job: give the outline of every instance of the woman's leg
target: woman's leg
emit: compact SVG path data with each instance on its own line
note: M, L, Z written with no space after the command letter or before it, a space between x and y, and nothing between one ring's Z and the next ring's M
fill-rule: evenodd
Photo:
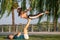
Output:
M45 14L49 14L49 11L44 11L46 12L35 14L37 15L29 15L28 17L31 19L37 18Z
M39 13L35 15L29 15L28 18L33 19L37 18L43 15L44 14L46 13Z

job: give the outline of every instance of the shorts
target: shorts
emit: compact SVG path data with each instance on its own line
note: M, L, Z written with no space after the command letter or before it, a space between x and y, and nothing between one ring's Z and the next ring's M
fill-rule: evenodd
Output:
M29 39L29 35L28 34L24 34L24 38L27 39Z

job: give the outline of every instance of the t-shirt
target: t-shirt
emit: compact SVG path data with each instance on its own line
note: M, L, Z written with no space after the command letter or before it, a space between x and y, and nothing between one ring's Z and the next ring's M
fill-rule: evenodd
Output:
M24 35L20 35L20 36L15 35L14 38L15 39L24 39Z

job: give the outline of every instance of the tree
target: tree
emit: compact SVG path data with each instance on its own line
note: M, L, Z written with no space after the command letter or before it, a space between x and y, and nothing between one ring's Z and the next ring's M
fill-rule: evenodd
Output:
M37 12L37 10L41 12L42 9L42 11L49 10L50 12L50 14L48 15L47 16L47 26L48 28L48 23L50 20L49 21L50 17L48 16L51 15L53 16L53 22L54 26L53 24L54 28L54 31L56 31L57 24L58 16L59 16L57 12L58 12L59 6L59 2L58 4L59 0L30 0L31 4L30 4L33 9L37 8L36 9ZM39 25L40 23L40 21L42 17L40 17L38 23ZM51 11L53 11L52 12L51 14ZM46 8L43 8L44 7Z
M49 13L53 15L54 19L53 18L54 27L54 31L56 31L57 24L58 16L60 14L57 13L59 8L59 4L58 1L60 0L29 0L30 6L31 7L32 7L31 13L29 13L33 15L34 10L38 11L35 13L40 12L47 10L52 11L52 13ZM1 6L2 12L0 13L1 17L0 18L2 18L5 11L6 10L8 10L8 15L6 16L10 16L9 15L12 10L12 23L14 26L14 9L17 8L18 4L16 1L18 0L2 0L2 5ZM26 2L28 1L24 0L21 0L21 6L23 9L24 11L26 8ZM48 21L49 18L49 15L47 15L47 26L48 26L49 19ZM42 16L40 17L39 18L38 24L40 25L40 23Z
M0 18L2 18L6 10L7 10L8 14L7 16L9 16L9 15L12 10L12 21L13 31L15 31L14 22L14 8L15 10L18 6L18 4L16 0L2 0L1 7L2 10L0 14L2 16Z
M54 28L54 31L56 31L57 25L58 14L57 13L59 8L58 1L59 0L51 0L50 3L50 10L52 7L53 15L53 22L54 26L53 24Z

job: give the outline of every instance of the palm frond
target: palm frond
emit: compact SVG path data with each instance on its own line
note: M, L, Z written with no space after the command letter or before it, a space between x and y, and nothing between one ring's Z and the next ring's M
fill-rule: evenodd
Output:
M0 17L1 19L4 14L6 9L6 1L4 0L2 0L1 7L1 15L0 13L1 17Z
M2 18L6 10L7 10L8 15L7 13L7 15L8 17L11 11L12 7L15 9L18 7L18 3L16 2L14 1L16 0L2 0L1 7L2 10L0 15L2 16L0 18Z
M31 6L33 11L35 7L35 0L30 0L30 8Z
M7 15L8 17L11 11L12 4L12 0L7 0L7 4L8 2L6 9L8 13Z
M16 2L12 2L11 7L9 10L7 9L9 11L7 15L8 16L9 16L11 11L12 11L12 7L13 9L17 9L18 5L18 3Z

